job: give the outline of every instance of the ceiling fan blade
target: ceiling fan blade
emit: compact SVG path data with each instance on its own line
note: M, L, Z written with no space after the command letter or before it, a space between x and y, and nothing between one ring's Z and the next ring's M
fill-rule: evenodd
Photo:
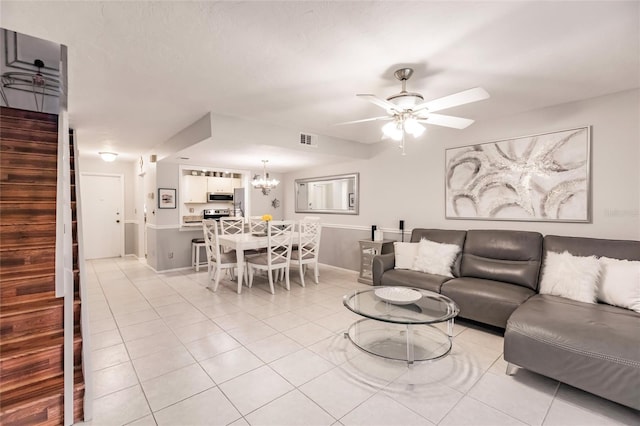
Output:
M486 99L490 97L490 96L486 90L480 87L476 87L471 89L447 96L419 104L412 108L413 112L425 109L431 112L433 112L461 105Z
M372 121L381 120L392 120L393 118L394 117L386 116L379 116L381 117L376 117L364 119L345 122L344 122L333 124L333 126L345 125L354 124Z
M374 95L370 94L357 94L356 96L360 97L374 104L387 110L396 111L400 112L398 106L386 100L379 98Z
M417 121L425 123L459 129L463 129L474 123L474 120L470 119L438 114L429 114L429 116L423 119L418 119Z

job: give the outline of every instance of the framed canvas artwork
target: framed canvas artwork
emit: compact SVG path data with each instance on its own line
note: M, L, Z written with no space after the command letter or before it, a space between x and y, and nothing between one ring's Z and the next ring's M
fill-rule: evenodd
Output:
M589 126L448 149L445 153L445 215L447 219L466 219L577 222L590 222L590 130Z
M168 188L158 188L158 208L163 209L176 209L176 189Z

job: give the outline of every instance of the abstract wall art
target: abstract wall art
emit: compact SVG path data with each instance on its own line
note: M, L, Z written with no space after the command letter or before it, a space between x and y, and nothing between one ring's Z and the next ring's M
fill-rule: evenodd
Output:
M445 153L445 217L450 219L516 220L523 221L590 222L590 127L581 127L573 129L521 137L462 147L447 149Z

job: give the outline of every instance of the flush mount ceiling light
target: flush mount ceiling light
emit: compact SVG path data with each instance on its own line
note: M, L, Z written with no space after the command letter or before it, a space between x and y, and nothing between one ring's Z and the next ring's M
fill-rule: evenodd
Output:
M0 94L4 103L9 106L8 100L3 89L6 88L24 91L33 93L34 98L37 111L42 112L44 105L44 96L50 96L59 97L60 93L60 83L58 79L49 75L44 75L41 70L45 65L42 60L36 59L32 65L37 68L37 72L6 72L1 75L1 79Z
M263 164L263 176L255 175L251 183L253 187L257 189L261 189L264 195L268 195L271 189L275 188L280 182L276 179L270 179L269 175L266 171L266 164L269 160L262 160Z
M117 153L109 152L99 152L99 154L103 161L108 162L114 162L118 154Z
M386 110L387 115L342 123L339 125L360 123L380 120L389 122L382 127L383 135L399 142L404 156L405 154L405 134L407 133L415 137L422 135L426 129L423 123L459 129L463 129L472 124L475 120L433 113L437 111L489 98L489 94L482 88L478 87L451 95L425 102L423 96L419 93L406 91L406 81L413 75L413 68L402 68L395 71L394 77L402 83L402 90L398 93L383 99L371 94L358 94L358 96Z

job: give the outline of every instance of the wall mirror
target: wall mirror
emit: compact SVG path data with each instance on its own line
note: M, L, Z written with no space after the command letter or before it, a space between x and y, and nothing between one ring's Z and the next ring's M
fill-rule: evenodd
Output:
M295 179L295 209L296 213L319 213L342 214L352 214L357 215L359 212L359 173L348 174L331 176L300 179Z

